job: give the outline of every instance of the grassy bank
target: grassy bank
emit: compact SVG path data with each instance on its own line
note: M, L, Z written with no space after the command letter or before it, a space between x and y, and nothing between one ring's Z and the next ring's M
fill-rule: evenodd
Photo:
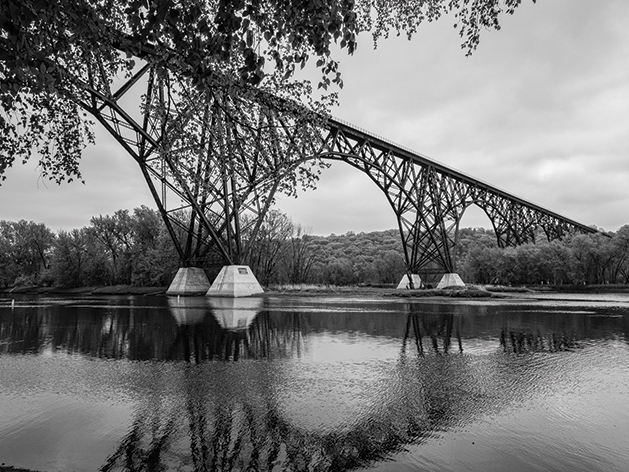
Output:
M335 294L338 295L366 295L386 297L413 298L440 297L471 298L482 298L501 297L500 294L488 292L482 286L455 287L451 287L440 290L434 289L399 290L391 286L343 286L304 284L291 284L289 285L280 285L267 288L266 293L276 295L290 295L311 296Z
M115 286L96 286L71 288L53 287L17 287L9 289L0 290L0 293L24 294L61 295L68 295L66 296L95 294L102 295L157 295L166 293L167 287L139 287L127 285L117 285Z
M499 295L485 290L479 286L470 286L466 288L456 287L447 288L443 290L429 289L407 290L398 290L392 286L344 286L305 284L288 284L284 285L276 285L265 288L265 295L294 295L307 296L330 295L354 295L388 297L447 297L470 298L486 298ZM125 285L117 286L65 288L43 287L24 287L8 289L1 292L8 294L29 294L71 296L92 295L160 295L165 294L167 287L137 287Z
M502 297L522 293L547 293L551 292L560 293L629 293L629 285L571 285L553 286L549 285L519 286L476 285L468 284L465 288L459 287L451 287L441 290L433 289L399 290L392 285L377 285L345 286L306 284L285 284L265 287L265 294L274 295L295 295L306 296L329 295L364 295L388 297L418 298L433 297L478 298ZM70 296L83 295L164 295L168 287L139 287L127 285L117 285L115 286L98 286L71 288L41 287L20 287L4 289L0 289L0 293L11 294L32 294Z

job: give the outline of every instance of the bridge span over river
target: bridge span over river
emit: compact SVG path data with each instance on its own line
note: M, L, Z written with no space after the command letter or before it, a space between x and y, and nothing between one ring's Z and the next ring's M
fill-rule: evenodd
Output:
M447 166L353 125L258 89L236 90L222 86L199 89L191 85L191 77L146 64L114 91L104 69L92 71L87 82L81 82L77 102L103 125L139 165L181 259L182 268L171 285L170 294L184 295L208 291L209 283L202 268L212 264L230 266L218 276L225 284L214 294L247 295L262 290L246 266L252 250L252 244L277 193L295 194L297 187L312 188L320 171L332 160L342 161L367 174L388 201L397 219L405 257L407 274L403 274L409 288L415 288L418 279L412 274L446 274L445 284L463 283L455 273L453 256L459 221L468 206L475 204L487 214L494 228L498 244L502 247L532 242L540 234L552 241L574 232L589 233L596 230ZM140 113L125 108L129 95L144 97Z

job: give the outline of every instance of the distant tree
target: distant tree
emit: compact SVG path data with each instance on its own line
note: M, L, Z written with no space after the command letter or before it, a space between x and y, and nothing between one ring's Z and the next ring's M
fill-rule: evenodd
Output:
M279 276L280 264L285 253L288 249L288 243L294 231L294 225L288 216L278 210L274 209L267 213L263 221L252 245L248 262L252 270L262 285L268 285L271 283L278 282Z
M287 245L287 249L285 253L284 262L285 270L287 278L290 283L299 284L304 283L309 281L315 257L313 249L310 243L310 238L303 226L299 224L294 227Z
M517 284L539 284L543 279L543 269L539 255L540 253L539 248L540 247L533 243L528 243L516 247L514 251L515 253L515 257L514 278L509 282Z
M472 249L477 249L481 247L490 248L497 248L497 242L494 230L476 227L477 228L460 228L458 233L456 245L453 252L453 256L455 260L455 267L457 271L465 272L466 268L466 262L468 255ZM468 277L465 277L464 280L472 280ZM475 257L471 257L470 261Z
M614 261L612 271L612 280L615 282L620 282L625 284L629 284L629 225L624 225L614 234L610 242L614 257Z
M80 229L74 229L68 232L63 230L58 233L52 260L51 267L55 285L63 287L74 287L109 284L111 275L107 267L107 255L98 242L89 228L85 227Z
M160 232L163 230L163 223L157 211L144 205L134 209L131 221L133 240L133 245L137 250L141 250L156 247L158 242Z
M16 277L15 272L14 264L11 258L10 253L11 248L10 241L2 235L0 235L0 288L5 288L12 284ZM1 227L4 222L0 222L0 227Z
M168 284L179 266L179 260L172 242L159 215L155 211L144 206L134 210L132 215L126 210L116 211L113 216L106 215L93 218L91 226L69 231L61 231L56 235L44 225L26 221L14 222L0 221L0 288L15 284L52 284L65 287L127 283L149 286Z
M131 284L137 286L164 286L170 283L173 276L179 267L179 258L173 244L161 218L157 212L145 206L134 209L132 220L133 236L133 247L130 262L132 267Z
M21 283L37 285L42 272L48 268L51 249L54 243L55 237L54 233L43 224L24 220L13 222L1 220L0 225L0 284L5 286L13 284L19 278Z
M179 258L168 233L163 227L156 239L154 247L147 248L141 252L134 254L132 278L131 283L136 286L168 286L179 268Z
M354 270L351 260L345 257L340 257L338 258L334 258L328 261L326 265L320 268L321 272L321 282L322 282L328 285L350 285L358 283L358 277Z
M131 278L131 268L129 259L132 250L133 240L133 232L134 226L128 210L118 210L112 216L106 215L91 218L90 222L92 231L94 236L102 245L109 255L110 274L111 274L110 284L123 283L129 283Z
M342 235L332 234L326 237L309 235L306 239L312 255L312 263L307 280L319 283L330 284L381 283L397 283L406 270L398 230L387 230L366 233L362 232L357 234L352 232Z
M467 252L463 264L458 266L461 267L461 275L464 280L482 284L490 284L496 282L496 267L494 264L494 257L495 249L491 249L478 243L472 243Z
M58 233L55 252L52 263L52 271L54 279L56 285L64 287L73 287L80 286L83 281L83 275L82 273L84 262L86 258L84 245L82 239L83 234L77 230L67 232L62 230Z
M571 283L570 275L571 269L571 264L572 260L570 251L564 242L557 240L552 240L554 241L537 243L539 250L539 256L541 261L541 265L543 273L542 279L548 283L555 285L561 285L565 283Z
M400 251L390 250L382 250L373 261L371 265L375 277L371 278L370 282L386 284L393 284L398 283L403 275L406 271L405 261Z
M573 281L577 283L600 284L609 283L613 257L613 249L611 239L600 233L594 234L580 234L576 235L567 242L573 257L573 270L572 275Z

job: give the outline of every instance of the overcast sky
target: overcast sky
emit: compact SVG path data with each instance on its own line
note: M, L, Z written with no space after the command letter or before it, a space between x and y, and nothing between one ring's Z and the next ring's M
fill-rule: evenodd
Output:
M345 86L340 93L341 104L334 115L387 138L516 195L582 223L614 231L629 221L629 10L627 0L538 0L537 5L525 0L513 17L503 18L500 32L485 31L478 51L466 58L451 17L423 26L410 43L403 37L384 40L374 52L369 37L364 37L354 57L343 57L341 63ZM97 127L97 146L88 148L81 167L86 182L58 185L40 180L34 162L8 170L7 179L0 187L0 219L42 221L55 230L86 226L92 216L144 205L155 207L137 166L103 130ZM336 163L322 175L317 190L280 200L279 207L315 234L372 231L398 227L394 216L385 198L365 174L345 164ZM469 209L461 226L490 226L490 222L479 209Z

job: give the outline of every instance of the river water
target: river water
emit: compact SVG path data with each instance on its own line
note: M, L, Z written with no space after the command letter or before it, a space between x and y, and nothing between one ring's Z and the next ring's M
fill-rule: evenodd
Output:
M629 471L629 295L558 296L539 300L534 297L503 300L419 300L321 296L230 299L146 297L99 297L67 298L19 296L0 298L0 464L40 471L243 470L510 471Z

